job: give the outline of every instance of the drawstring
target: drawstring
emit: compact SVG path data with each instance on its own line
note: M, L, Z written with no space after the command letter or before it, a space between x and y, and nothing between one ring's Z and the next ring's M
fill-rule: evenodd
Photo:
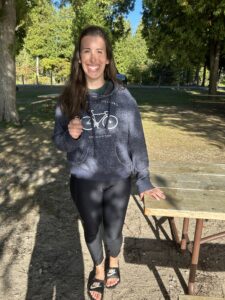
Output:
M96 146L97 148L96 139L96 133L94 127L94 122L92 116L90 101L89 95L88 97L87 95L88 109L88 113L90 118L92 130L93 138L94 152L94 156L96 156Z
M111 111L111 96L109 96L108 107L108 115L105 126L106 129L109 130L108 127L109 120Z
M91 96L87 95L87 100L88 108L87 112L88 112L90 118L92 131L93 137L94 152L94 156L96 156L97 145L96 140L96 132L94 126L94 121L92 115L91 108L90 97ZM111 110L111 97L113 96L109 95L108 108L108 114L106 122L105 127L109 133L109 131L108 127L109 121ZM108 89L104 92L106 93Z

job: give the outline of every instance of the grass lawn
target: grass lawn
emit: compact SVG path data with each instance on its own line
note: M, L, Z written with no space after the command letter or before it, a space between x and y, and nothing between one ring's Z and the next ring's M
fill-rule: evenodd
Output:
M21 121L22 121L24 126L42 121L51 121L54 116L54 110L55 104L57 100L54 100L50 98L41 97L43 96L53 94L59 94L62 90L62 86L55 86L51 87L41 86L37 87L33 86L20 86L17 95L17 105Z
M168 88L156 88L139 87L135 88L128 88L137 101L141 112L146 138L146 142L149 152L151 160L162 161L184 161L205 162L225 162L225 138L224 134L225 130L225 96L216 98L206 97L204 91L195 89L191 90ZM57 100L49 98L46 95L53 94L58 94L62 91L62 87L58 86L49 87L41 86L39 87L31 86L20 87L17 93L17 103L20 116L22 123L22 127L32 131L32 134L38 134L34 127L37 126L48 129L50 134L52 130L54 119L54 108ZM9 129L13 127L5 124L4 127Z
M146 88L142 87L144 88L129 88L130 91L134 97L137 101L139 105L153 105L174 106L172 105L179 106L185 106L190 105L191 98L190 95L183 90L177 91L179 90L168 88Z
M159 106L172 107L170 106L182 107L187 109L193 107L194 103L204 103L201 106L202 109L215 109L213 102L218 105L218 102L224 103L225 99L225 93L220 93L221 97L218 98L209 96L205 98L205 91L200 89L201 90L191 89L182 89L178 90L174 88L134 88L130 87L129 89L132 94L137 101L139 106L144 106L148 105L153 106ZM53 117L49 108L54 105L55 100L50 99L42 97L43 96L53 94L59 94L62 90L62 86L55 86L51 87L41 86L37 87L33 86L21 86L17 94L17 99L18 109L22 120L27 120L33 117L42 119L47 119ZM206 107L209 103L210 107Z
M23 86L25 87L20 87L17 93L17 102L19 114L22 121L24 125L32 124L33 123L43 121L49 121L53 119L54 113L54 107L57 100L45 97L46 96L52 94L58 94L62 91L62 87L60 86L47 87L43 86L36 87L34 86ZM191 96L184 91L180 91L169 89L151 88L153 89L145 88L128 88L137 101L139 106L144 106L148 105L153 106L172 106L187 107L191 105Z

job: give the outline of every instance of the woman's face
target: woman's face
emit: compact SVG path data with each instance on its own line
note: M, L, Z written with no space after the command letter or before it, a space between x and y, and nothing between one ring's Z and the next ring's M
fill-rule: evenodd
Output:
M93 89L101 87L104 83L104 72L106 64L109 64L109 61L107 57L106 51L106 47L105 42L103 38L99 36L91 36L87 35L82 38L81 42L80 57L80 61L79 61L82 65L83 70L85 74L86 79L88 88L93 88Z

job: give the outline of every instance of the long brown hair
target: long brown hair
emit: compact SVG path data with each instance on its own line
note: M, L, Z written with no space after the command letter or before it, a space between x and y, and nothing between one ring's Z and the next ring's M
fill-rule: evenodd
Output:
M104 75L105 80L111 80L116 83L116 70L111 44L109 40L105 31L99 26L92 25L83 29L80 35L76 46L72 58L70 75L66 85L60 97L60 101L61 107L66 116L70 119L80 115L81 110L86 110L87 108L86 100L87 92L87 88L85 74L83 70L82 66L79 62L80 58L80 51L82 38L86 36L98 36L102 37L105 43L106 47L106 54L109 61L105 68Z

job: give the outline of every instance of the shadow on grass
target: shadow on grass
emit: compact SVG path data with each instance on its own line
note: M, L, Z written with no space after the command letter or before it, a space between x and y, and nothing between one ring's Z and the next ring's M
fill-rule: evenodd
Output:
M182 131L187 132L191 135L200 137L208 140L210 144L214 145L220 149L224 147L225 143L225 103L221 97L221 104L218 103L218 99L217 97L215 103L207 103L206 97L201 98L201 96L188 93L184 90L179 90L168 88L164 89L156 88L128 88L137 101L141 112L143 113L142 118L144 120L150 120L162 126L179 129ZM24 126L31 126L35 123L38 124L39 122L48 120L54 118L54 109L57 99L44 98L44 100L36 97L51 94L58 94L62 91L62 87L58 86L48 87L43 86L37 87L27 86L19 88L21 90L17 93L18 105L21 119ZM199 100L202 99L202 103L195 102L195 100Z
M131 89L131 91L137 100L141 111L143 113L142 118L144 120L150 120L162 126L179 129L184 132L187 132L191 135L200 137L208 140L210 144L211 144L221 149L225 146L225 105L224 98L218 99L217 97L216 100L208 103L206 97L201 97L187 93L183 90L179 91L170 89ZM195 101L199 100L202 99L202 104Z
M225 128L225 112L225 104L224 109L220 114L215 114L211 111L204 112L203 109L198 111L194 110L190 110L180 109L176 107L152 107L150 111L155 113L155 115L150 117L151 121L166 127L175 128L179 129L192 135L200 137L208 140L210 144L214 145L221 149L225 144L225 134L224 136ZM146 115L142 119L149 119ZM146 112L146 109L141 109L142 112Z
M65 186L65 173L64 176L58 176L54 182L43 187L38 193L40 218L37 227L35 243L31 258L28 275L28 282L26 300L41 299L63 299L84 300L84 272L83 259L81 251L80 239L78 227L78 215L75 213L74 206L66 190L69 186Z
M189 269L191 259L189 253L182 254L178 252L171 241L166 240L137 238L126 237L124 240L124 256L126 263L140 265L147 265L149 269L153 274L165 300L171 300L167 284L164 283L158 267L172 268L183 289L184 293L187 293L187 283L182 274L180 269ZM217 272L225 272L225 265L222 259L225 248L225 245L216 243L212 244L208 243L201 246L201 255L198 270ZM206 265L203 261L204 257L210 257L210 259ZM196 279L196 285L198 281L198 276Z
M24 276L22 282L26 277L26 258L30 253L30 262L28 272L26 300L41 299L59 299L84 300L84 270L78 223L78 215L69 193L69 175L65 169L65 160L62 153L56 151L51 139L53 120L46 115L41 121L37 115L35 121L29 120L29 124L21 127L8 126L0 131L0 159L1 163L0 176L1 185L0 196L0 223L1 227L0 250L2 280L3 294L5 299L10 297L8 293L25 293L26 286L21 290L19 277Z

